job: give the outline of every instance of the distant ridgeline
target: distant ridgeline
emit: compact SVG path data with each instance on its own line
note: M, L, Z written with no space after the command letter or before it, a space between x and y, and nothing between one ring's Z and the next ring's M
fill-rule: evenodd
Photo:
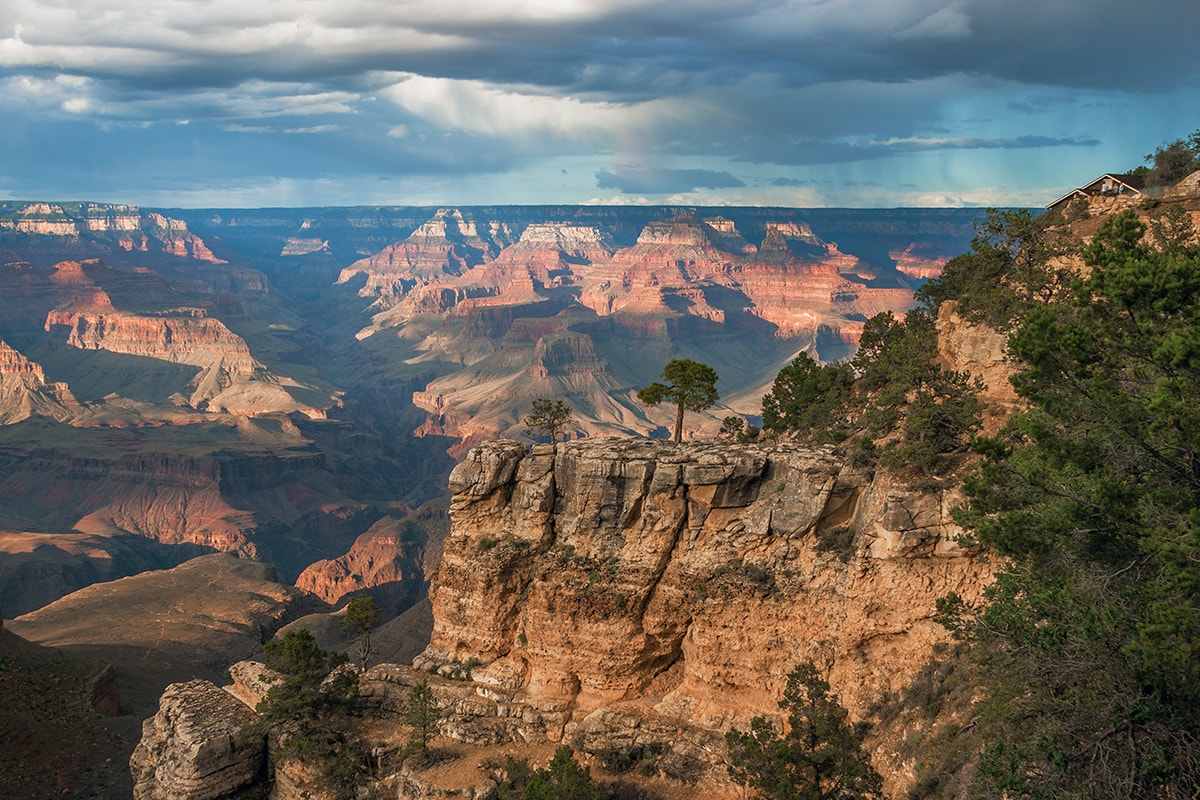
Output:
M656 378L663 364L674 357L694 358L716 369L723 403L690 421L690 435L714 433L728 413L758 415L760 398L779 369L803 349L826 361L852 355L864 322L879 311L903 312L914 305L913 290L969 245L981 209L803 209L576 206L170 210L200 236L248 257L280 287L302 281L307 292L346 297L352 289L371 318L355 331L364 349L387 365L389 375L421 381L412 400L429 414L421 432L458 438L465 444L497 434L518 435L521 416L537 397L562 398L575 410L576 434L665 434L670 414L640 405L632 392Z
M538 397L560 400L573 412L567 435L666 435L673 411L640 403L635 396L674 358L689 358L710 365L719 377L717 406L687 416L684 437L712 436L732 413L753 419L779 370L803 350L826 362L852 354L864 324L873 314L912 308L914 288L969 245L980 209L873 210L582 206L152 210L124 204L0 201L0 489L0 608L17 615L86 585L218 550L261 558L332 601L366 583L392 582L400 599L418 583L425 539L444 533L445 515L422 505L443 495L452 459L479 439L523 433L522 419ZM385 565L366 576L360 564Z

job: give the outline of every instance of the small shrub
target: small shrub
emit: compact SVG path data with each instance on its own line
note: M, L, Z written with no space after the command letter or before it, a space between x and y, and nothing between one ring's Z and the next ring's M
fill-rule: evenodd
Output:
M822 553L834 553L842 563L849 563L855 551L855 531L847 526L839 526L819 531L815 549Z

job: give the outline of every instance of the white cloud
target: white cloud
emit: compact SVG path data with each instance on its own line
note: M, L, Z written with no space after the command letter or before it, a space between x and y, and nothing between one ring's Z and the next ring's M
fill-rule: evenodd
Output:
M409 75L379 93L406 111L444 128L491 136L527 137L537 134L563 139L600 139L618 141L638 133L648 134L682 123L699 120L702 110L685 98L664 98L638 103L614 103L508 89L473 80L456 80Z

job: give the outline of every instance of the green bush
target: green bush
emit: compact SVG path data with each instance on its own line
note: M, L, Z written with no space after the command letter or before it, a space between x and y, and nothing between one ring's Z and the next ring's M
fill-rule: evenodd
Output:
M261 718L255 728L274 737L276 760L300 760L320 764L326 778L334 788L344 794L354 785L366 763L366 746L351 730L358 693L358 673L347 665L347 656L323 650L307 630L301 629L289 632L280 640L269 642L264 648L265 665L281 674L282 680L270 689L257 708Z

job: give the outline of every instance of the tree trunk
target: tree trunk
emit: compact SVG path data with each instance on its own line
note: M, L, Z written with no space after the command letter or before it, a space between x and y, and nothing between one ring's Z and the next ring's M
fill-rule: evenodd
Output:
M684 404L681 399L678 405L674 433L674 442L679 443L681 442L684 413Z

